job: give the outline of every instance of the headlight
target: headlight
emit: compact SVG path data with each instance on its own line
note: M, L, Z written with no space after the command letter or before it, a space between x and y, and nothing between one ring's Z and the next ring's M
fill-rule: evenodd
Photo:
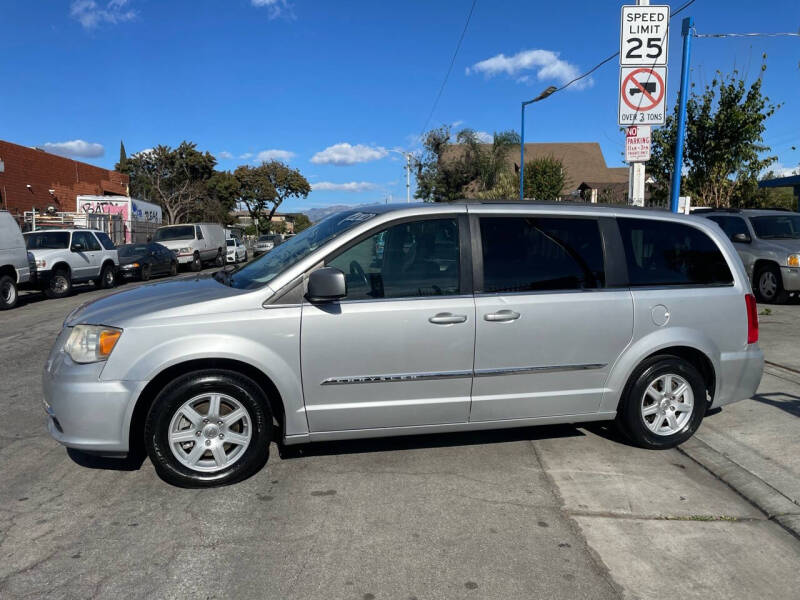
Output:
M793 267L800 267L800 254L792 254L788 256L787 262L788 266Z
M130 263L122 266L123 269L128 269L137 268L141 265L137 262L133 262L135 263Z
M35 261L37 269L42 269L46 267L46 260L44 259L36 259Z
M63 350L77 363L91 363L105 360L109 357L122 333L121 329L103 326L85 325L76 325L72 330Z
M192 253L192 249L188 247L183 247L185 248L180 248L179 253L184 254L190 254Z

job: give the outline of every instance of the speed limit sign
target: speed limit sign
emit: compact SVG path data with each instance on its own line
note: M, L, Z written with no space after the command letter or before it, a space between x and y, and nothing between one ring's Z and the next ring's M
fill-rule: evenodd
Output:
M666 5L644 5L640 6L624 5L622 9L620 51L620 66L666 66L668 55L668 28L670 17L670 7Z

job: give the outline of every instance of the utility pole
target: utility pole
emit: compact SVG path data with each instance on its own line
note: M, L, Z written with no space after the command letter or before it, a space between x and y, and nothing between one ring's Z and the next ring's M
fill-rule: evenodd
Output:
M550 86L532 100L524 101L521 104L520 154L519 181L519 193L520 201L524 201L524 156L525 134L525 109L527 105L543 100L558 90L555 86Z
M406 164L405 168L406 172L406 183L407 199L407 203L410 203L410 178L411 162L412 154L413 153L394 149L390 149L390 151L404 156L406 160Z
M689 78L692 31L694 24L693 17L688 17L682 20L683 52L681 74L681 82L679 98L679 108L676 144L671 186L670 203L671 212L677 213L678 211L683 160L683 149L685 140L686 118L686 110L688 98Z
M635 206L644 206L646 173L645 172L645 163L641 162L631 162L629 168L629 186L628 195L629 203ZM649 6L649 0L637 0L636 4L639 6Z

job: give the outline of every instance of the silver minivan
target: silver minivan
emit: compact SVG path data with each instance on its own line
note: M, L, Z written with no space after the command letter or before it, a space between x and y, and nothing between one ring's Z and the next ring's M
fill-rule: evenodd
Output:
M661 212L596 206L456 203L361 207L329 217L236 271L139 287L82 305L67 317L44 368L44 393L50 433L65 446L106 455L122 455L144 448L163 480L182 486L209 486L235 482L257 471L266 462L271 439L283 445L329 440L518 427L540 424L614 420L633 443L646 448L670 448L691 437L708 409L753 396L762 374L756 307L741 261L720 228L706 219Z

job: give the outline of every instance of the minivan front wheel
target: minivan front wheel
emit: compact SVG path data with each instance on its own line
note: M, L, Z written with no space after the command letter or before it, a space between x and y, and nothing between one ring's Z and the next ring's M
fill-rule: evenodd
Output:
M145 423L145 444L149 456L160 476L169 483L183 487L209 487L230 484L248 477L260 469L266 463L272 432L272 418L267 400L259 386L245 375L225 370L209 370L189 373L180 377L165 387L154 401Z
M659 355L651 358L642 363L632 375L624 392L617 418L618 424L629 439L638 446L651 449L663 449L675 447L691 437L700 425L707 409L706 390L703 377L693 365L680 357L669 355Z

